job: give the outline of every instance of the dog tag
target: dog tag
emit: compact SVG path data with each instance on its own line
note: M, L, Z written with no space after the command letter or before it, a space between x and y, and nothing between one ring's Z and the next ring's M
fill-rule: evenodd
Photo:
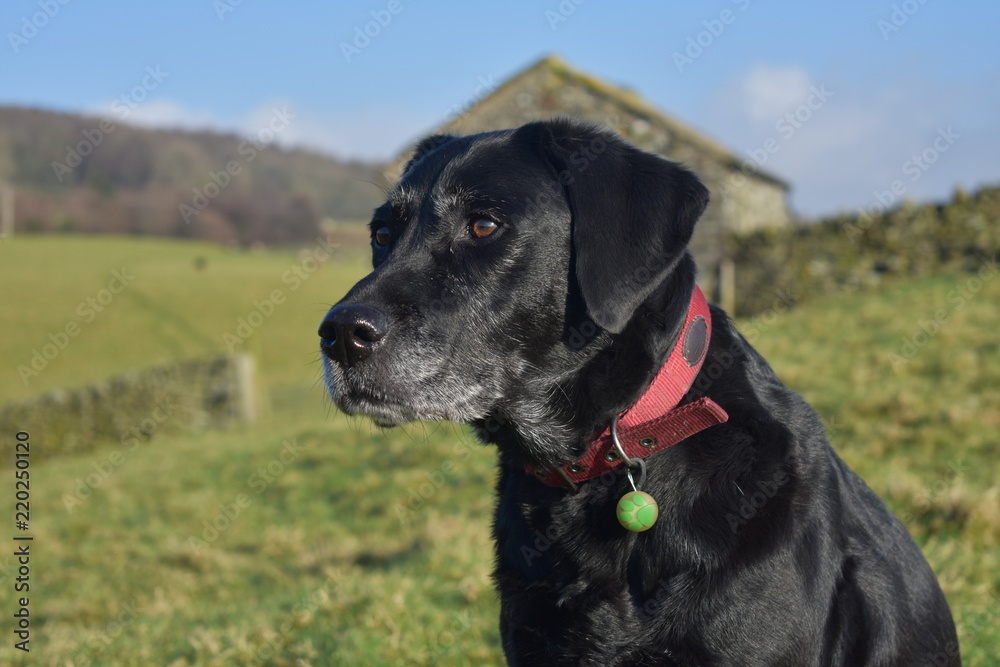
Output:
M644 532L654 525L658 517L658 506L655 500L649 494L639 491L629 491L619 501L617 507L617 517L622 526L626 529L633 532Z
M646 493L639 490L632 476L632 472L628 469L627 478L634 491L626 493L619 501L616 510L616 515L621 525L628 530L634 532L644 532L654 525L658 517L658 505L653 497ZM646 477L645 462L640 458L634 459L640 468L640 486L644 484Z

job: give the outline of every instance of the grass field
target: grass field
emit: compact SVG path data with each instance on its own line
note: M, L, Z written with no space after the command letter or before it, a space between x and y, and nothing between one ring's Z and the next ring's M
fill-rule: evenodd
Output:
M32 649L28 657L12 648L14 549L0 551L0 611L5 619L0 664L69 665L501 665L489 542L494 454L455 425L419 424L387 432L331 412L319 380L315 329L324 312L367 267L363 252L314 247L310 253L234 252L199 243L76 237L20 238L0 246L0 322L0 401L14 400L56 387L81 385L136 366L227 349L225 335L279 289L282 300L239 348L254 352L272 409L256 425L190 437L154 437L124 459L81 505L68 509L63 500L79 481L108 461L115 447L39 464L32 469ZM740 324L787 384L804 394L826 421L833 445L905 521L938 574L959 624L966 665L996 666L1000 634L1000 360L1000 279L986 271L840 296ZM17 370L72 320L80 331L27 385ZM89 319L88 303L123 269L135 278ZM13 515L12 479L0 505ZM334 253L320 269L308 258Z

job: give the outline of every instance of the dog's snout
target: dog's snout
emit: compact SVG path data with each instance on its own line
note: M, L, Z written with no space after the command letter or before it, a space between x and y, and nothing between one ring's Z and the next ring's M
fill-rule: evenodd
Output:
M377 345L388 334L388 320L383 312L373 307L358 305L343 305L332 308L321 323L319 330L322 350L328 357L347 367L351 366L370 356Z

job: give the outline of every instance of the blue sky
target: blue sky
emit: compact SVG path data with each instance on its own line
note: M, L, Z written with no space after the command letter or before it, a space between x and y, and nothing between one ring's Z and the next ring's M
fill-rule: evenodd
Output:
M657 106L791 182L793 209L807 216L870 207L898 181L903 196L919 200L946 198L954 188L1000 182L1000 61L1000 3L933 0L877 0L830 3L752 0L611 3L607 0L472 3L395 0L268 2L264 0L181 0L143 3L106 0L6 0L0 7L0 103L114 115L128 109L126 121L153 126L208 127L254 134L278 108L286 107L296 116L279 140L346 157L386 159L483 92L484 82L496 84L550 52L563 56L572 66L636 91ZM375 36L353 42L366 29ZM344 43L358 50L345 55Z

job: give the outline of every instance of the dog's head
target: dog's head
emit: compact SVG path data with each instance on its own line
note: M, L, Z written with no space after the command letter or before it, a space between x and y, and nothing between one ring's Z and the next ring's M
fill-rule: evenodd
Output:
M546 391L556 391L558 382L576 371L636 319L643 303L681 261L696 221L708 203L708 192L695 176L678 165L639 150L612 133L568 120L531 123L520 128L462 137L436 135L422 140L386 202L375 211L370 226L374 270L329 311L319 329L326 380L332 399L346 413L367 415L383 426L419 419L470 422L482 420L530 386L548 383Z

